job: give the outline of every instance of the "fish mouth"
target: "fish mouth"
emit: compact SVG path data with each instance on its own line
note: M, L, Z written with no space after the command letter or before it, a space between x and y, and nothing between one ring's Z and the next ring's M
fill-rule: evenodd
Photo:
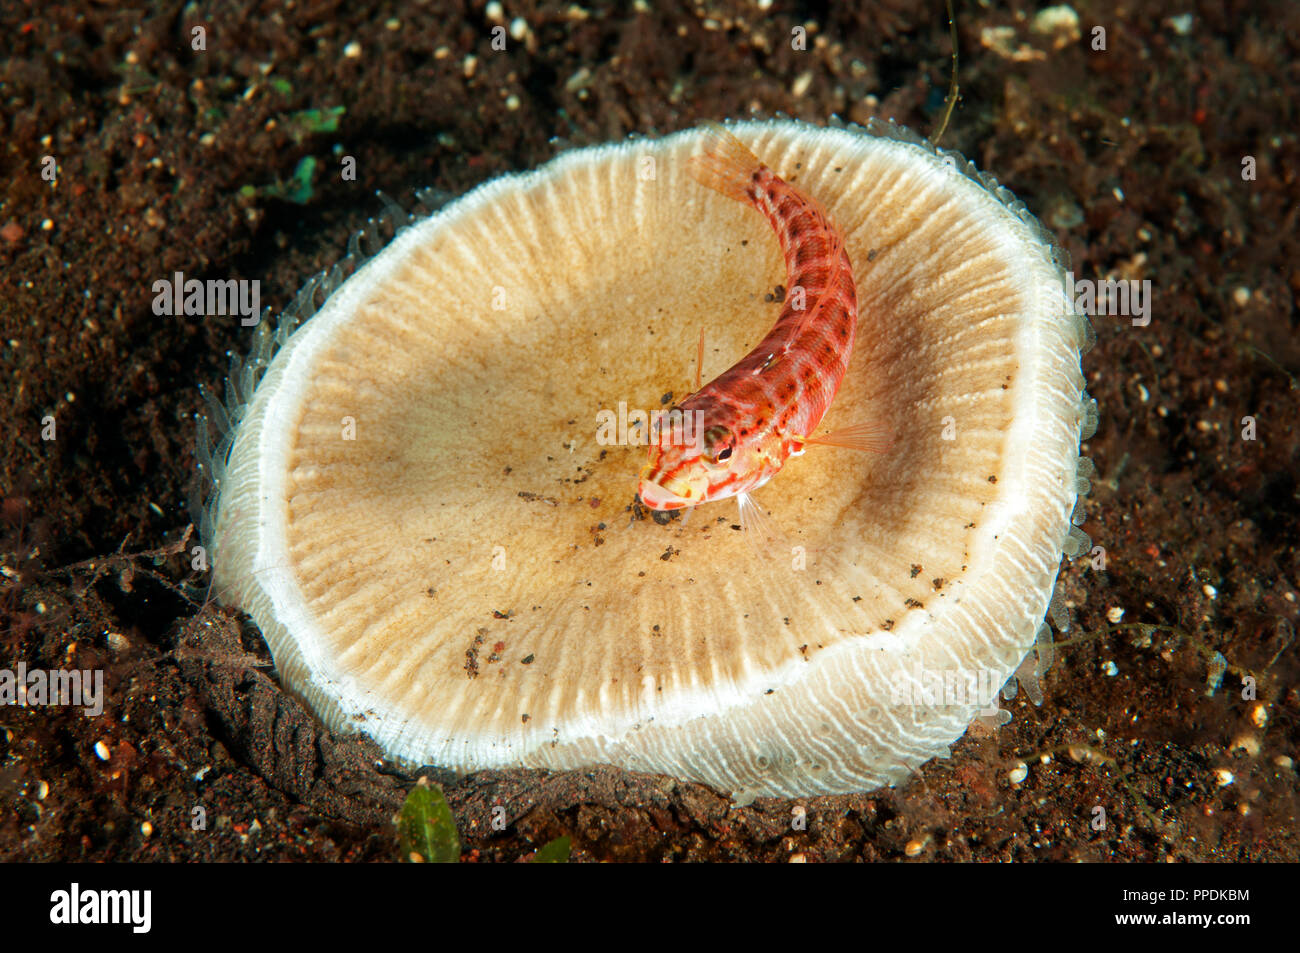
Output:
M694 493L690 485L681 481L674 481L671 489L646 478L641 478L638 489L638 495L644 505L653 510L674 510L696 505L703 502L702 494ZM673 492L680 488L680 492Z

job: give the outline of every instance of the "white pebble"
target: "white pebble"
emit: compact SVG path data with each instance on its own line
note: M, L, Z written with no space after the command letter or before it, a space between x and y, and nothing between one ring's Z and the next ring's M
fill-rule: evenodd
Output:
M1221 768L1216 771L1217 784L1221 787L1231 785L1235 779L1232 772L1224 768Z
M1036 33L1047 35L1059 33L1071 34L1077 38L1079 34L1079 17L1075 10L1068 5L1062 4L1048 7L1038 12L1031 23L1031 30Z
M504 22L504 12L503 5L497 0L492 0L486 6L484 11L486 19L491 23L499 24Z
M1107 614L1108 621L1113 624L1118 623L1122 620L1126 610L1121 607L1115 606L1108 609Z
M1229 750L1242 750L1248 755L1253 757L1258 755L1260 750L1260 744L1258 739L1251 735L1245 734L1241 734L1232 744Z
M1233 291L1232 295L1234 303L1240 307L1243 307L1249 303L1251 295L1250 289L1243 286L1239 286Z
M346 58L355 59L362 57L362 48L360 43L356 41L352 41L344 47L343 53Z
M1102 666L1102 670L1105 675L1109 677L1113 677L1117 675L1119 670L1116 664L1113 660L1107 660Z
M1218 594L1217 589L1212 585L1207 583L1203 587L1203 591L1206 596L1211 599L1216 599Z
M94 749L97 756L104 761L108 761L111 757L111 752L107 745L101 740L96 742Z
M1028 767L1026 763L1022 761L1018 761L1009 772L1008 776L1011 783L1018 785L1025 781L1028 775Z

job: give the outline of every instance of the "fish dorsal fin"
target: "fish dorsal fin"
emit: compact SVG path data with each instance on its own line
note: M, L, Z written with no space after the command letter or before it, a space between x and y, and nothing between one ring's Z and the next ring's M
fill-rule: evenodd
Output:
M704 354L705 328L701 326L697 350L697 358L696 373L694 387L694 393L698 393L702 385L702 369Z

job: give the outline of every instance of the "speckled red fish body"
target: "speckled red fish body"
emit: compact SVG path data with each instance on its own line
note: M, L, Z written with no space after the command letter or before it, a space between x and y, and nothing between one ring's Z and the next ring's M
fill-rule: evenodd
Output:
M850 263L842 241L820 207L765 166L753 176L749 199L768 219L778 236L786 263L787 277L784 306L772 330L747 355L681 404L682 409L722 411L739 437L770 427L787 434L803 436L812 433L826 414L846 372L855 338L857 319L856 291Z
M784 255L787 273L786 292L781 314L770 332L741 360L677 405L681 410L702 414L704 447L651 446L650 462L642 474L641 499L654 509L674 509L744 493L763 484L779 471L789 457L798 454L827 411L845 375L855 340L857 313L855 282L842 237L815 199L779 177L730 134L717 127L709 133L705 152L692 158L691 173L705 185L758 209L772 225Z

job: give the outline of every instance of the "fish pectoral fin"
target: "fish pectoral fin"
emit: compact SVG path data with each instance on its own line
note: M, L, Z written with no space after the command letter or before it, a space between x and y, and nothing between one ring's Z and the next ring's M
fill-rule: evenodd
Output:
M741 533L745 543L755 558L764 563L772 563L782 558L784 543L779 534L775 532L765 512L749 493L738 493L736 497L739 509Z
M735 496L738 504L741 531L756 537L755 541L764 543L773 538L771 527L763 510L753 499L749 493L740 493Z
M814 563L820 564L822 554L828 551L822 547L812 547L794 541L774 526L768 515L749 493L739 493L736 497L740 512L740 528L745 544L756 559L775 568L788 565L793 571L807 568L807 558L810 553L815 556Z
M890 428L878 422L868 422L849 426L820 436L808 436L801 438L805 444L832 446L877 453L889 452L894 443L894 434Z

